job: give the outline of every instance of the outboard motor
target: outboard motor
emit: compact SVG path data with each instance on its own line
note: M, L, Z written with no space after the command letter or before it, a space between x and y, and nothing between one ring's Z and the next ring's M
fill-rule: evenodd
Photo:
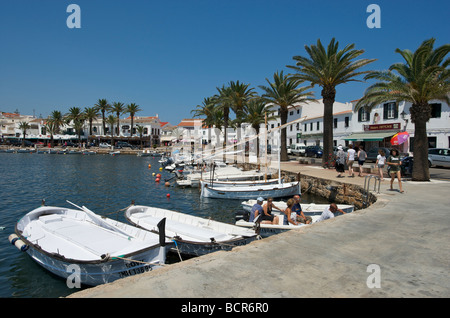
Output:
M236 211L235 219L236 221L243 220L248 222L249 221L250 213L247 211L238 211L237 213Z

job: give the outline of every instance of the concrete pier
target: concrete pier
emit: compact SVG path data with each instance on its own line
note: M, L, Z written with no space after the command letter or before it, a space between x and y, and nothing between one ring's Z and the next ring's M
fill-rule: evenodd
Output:
M218 252L170 265L156 271L119 280L115 282L74 293L68 297L86 298L101 297L229 298L331 297L366 297L373 298L402 297L441 298L450 297L450 277L448 273L450 261L450 250L449 237L450 229L449 204L450 182L438 180L423 182L403 181L404 193L389 190L389 182L386 177L380 188L380 193L375 193L377 201L369 207L319 223L273 236L227 252ZM303 165L293 161L282 165L283 170L336 181L364 186L364 177L336 178L336 171L312 165ZM394 184L394 189L398 189L397 179Z

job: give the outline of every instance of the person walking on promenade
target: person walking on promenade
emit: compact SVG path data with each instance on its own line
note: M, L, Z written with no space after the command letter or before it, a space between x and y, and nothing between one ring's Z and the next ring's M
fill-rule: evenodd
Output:
M400 193L404 193L404 190L402 189L401 176L401 161L399 157L399 153L397 149L393 149L386 163L390 166L390 172L389 172L391 177L390 184L390 190L393 190L393 182L395 178L396 177L397 177L399 185L399 189Z
M338 176L336 177L341 178L345 176L340 175L345 172L345 163L346 157L345 159L345 154L341 145L339 147L338 145L338 150L336 154L336 171L338 172Z
M377 166L381 182L382 181L384 181L384 175L383 170L386 160L385 154L383 150L381 149L379 149L377 158L376 165Z
M354 177L353 168L353 163L355 159L355 150L354 150L352 145L349 145L349 149L347 151L347 163L348 167L349 177Z
M365 151L364 150L363 146L359 146L359 149L357 155L358 159L359 171L359 177L363 177L362 170L363 169L363 165L367 157L367 155Z

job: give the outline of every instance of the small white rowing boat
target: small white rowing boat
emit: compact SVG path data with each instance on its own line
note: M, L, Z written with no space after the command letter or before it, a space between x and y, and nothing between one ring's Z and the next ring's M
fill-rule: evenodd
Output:
M73 277L73 270L79 268L75 273L75 277L81 284L93 286L114 281L118 279L153 270L153 268L161 266L165 261L167 245L173 243L148 231L143 230L124 223L101 217L84 207L79 210L57 207L42 206L26 214L16 225L15 234L10 234L9 241L20 250L25 252L40 265L51 272L63 278ZM164 221L159 225L164 227Z
M125 213L125 216L130 223L143 229L158 233L157 223L163 218L166 218L166 223L165 232L166 236L174 240L180 253L197 256L220 250L229 250L236 246L244 245L258 238L254 230L246 229L234 225L206 219L199 217L164 209L139 205L128 208Z

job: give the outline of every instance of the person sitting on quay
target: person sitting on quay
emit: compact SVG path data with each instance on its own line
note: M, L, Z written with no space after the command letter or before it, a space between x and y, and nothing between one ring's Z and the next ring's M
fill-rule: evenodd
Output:
M316 222L318 222L326 220L335 217L334 213L339 212L343 213L341 214L347 214L341 209L339 209L335 203L331 203L330 206L325 208L320 217Z
M261 218L261 223L268 224L278 224L279 220L279 217L277 216L272 215L272 209L274 208L284 213L284 210L281 209L277 207L273 204L273 199L274 198L270 197L267 199L267 203L263 205L263 212Z

